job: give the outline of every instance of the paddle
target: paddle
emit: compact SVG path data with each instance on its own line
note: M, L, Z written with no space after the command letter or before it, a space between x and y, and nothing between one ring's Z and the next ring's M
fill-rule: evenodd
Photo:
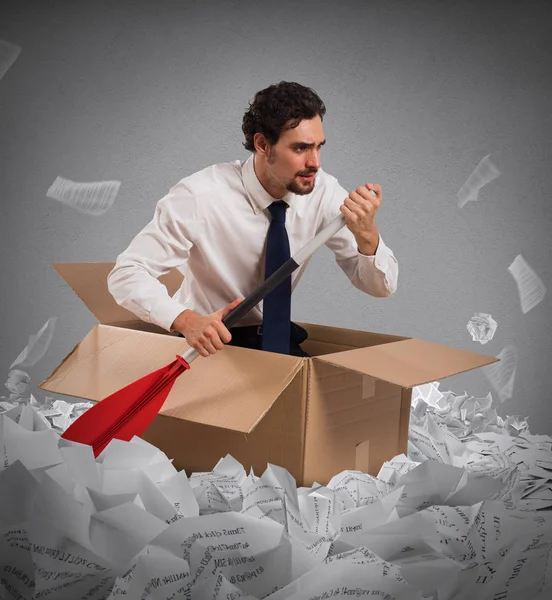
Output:
M182 356L177 356L173 362L141 378L108 396L83 413L61 436L65 439L91 445L96 457L113 438L129 441L134 436L142 435L158 413L167 397L177 377L190 367L190 363L200 354L193 348L189 348ZM222 320L227 329L233 326L259 302L281 283L345 225L343 216L339 215L323 230L278 269L256 290L248 296Z

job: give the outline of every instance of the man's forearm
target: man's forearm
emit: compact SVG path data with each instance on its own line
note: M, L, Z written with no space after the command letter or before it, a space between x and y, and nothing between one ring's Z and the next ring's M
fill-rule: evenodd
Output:
M379 243L379 232L376 226L372 231L365 235L356 237L357 246L360 253L367 256L372 256L376 253Z

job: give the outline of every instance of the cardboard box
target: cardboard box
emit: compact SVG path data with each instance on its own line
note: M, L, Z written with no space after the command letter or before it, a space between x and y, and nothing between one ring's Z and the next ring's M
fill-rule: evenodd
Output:
M173 458L176 467L191 472L210 471L221 457L230 454L248 469L252 466L256 474L261 475L268 462L282 466L291 473L299 485L326 484L333 475L347 469L356 469L376 475L384 461L407 451L411 393L413 387L493 363L498 359L418 339L302 323L309 333L309 339L302 345L312 358L302 358L230 346L206 359L199 356L176 381L161 411L143 437ZM184 339L143 321L116 304L107 288L107 277L114 263L54 263L55 268L99 321L39 387L50 392L99 401L139 378L173 361L176 354L182 354L189 348ZM171 295L180 287L183 275L176 269L161 279Z

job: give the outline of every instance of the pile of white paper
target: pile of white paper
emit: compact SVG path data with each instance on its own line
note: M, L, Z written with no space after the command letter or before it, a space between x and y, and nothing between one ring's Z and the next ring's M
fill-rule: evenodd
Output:
M19 419L22 414L24 419L29 419L31 414L25 406L31 407L36 410L36 416L32 419L38 419L61 435L74 420L79 417L82 413L94 404L91 402L68 402L50 397L46 397L41 405L31 393L30 398L21 397L11 392L9 400L4 397L0 401L0 413L8 411L8 414L13 418Z
M491 393L482 399L455 394L449 391L442 393L438 390L439 382L434 382L414 389L409 436L409 457L419 462L427 458L465 468L471 473L475 469L504 482L503 499L509 507L524 510L552 509L552 437L544 435L532 435L529 431L527 420L514 415L503 419L496 413ZM508 498L506 483L511 493Z
M130 600L209 599L319 599L373 596L388 599L549 599L552 589L550 578L552 542L552 511L542 510L552 507L552 438L530 434L526 421L517 417L499 418L490 396L480 399L439 391L438 381L414 389L408 457L401 455L384 464L377 478L354 470L338 474L327 484L298 489L288 471L271 464L259 478L228 455L209 473L179 473L160 450L138 438L126 443L115 439L96 460L90 447L61 439L52 426L62 431L88 403L70 404L57 400L19 402L0 416L0 597L32 599L113 600L123 596Z

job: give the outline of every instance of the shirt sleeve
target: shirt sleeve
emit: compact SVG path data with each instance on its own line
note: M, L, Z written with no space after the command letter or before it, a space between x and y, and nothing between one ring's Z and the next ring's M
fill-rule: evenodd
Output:
M336 261L355 287L375 297L388 297L396 292L398 283L398 262L393 252L383 241L380 233L379 242L374 256L368 256L360 253L353 233L345 226L325 244L334 252ZM323 227L327 225L340 213L340 207L349 193L335 180L335 184L329 198L326 208Z
M176 267L181 267L187 264L193 244L191 232L198 227L197 207L193 195L183 183L179 183L170 190L168 194L157 203L154 217L133 239L127 249L118 256L114 267L108 276L108 289L118 304L134 313L142 320L153 323L169 331L174 319L184 310L193 308L170 297L166 287L157 279Z

